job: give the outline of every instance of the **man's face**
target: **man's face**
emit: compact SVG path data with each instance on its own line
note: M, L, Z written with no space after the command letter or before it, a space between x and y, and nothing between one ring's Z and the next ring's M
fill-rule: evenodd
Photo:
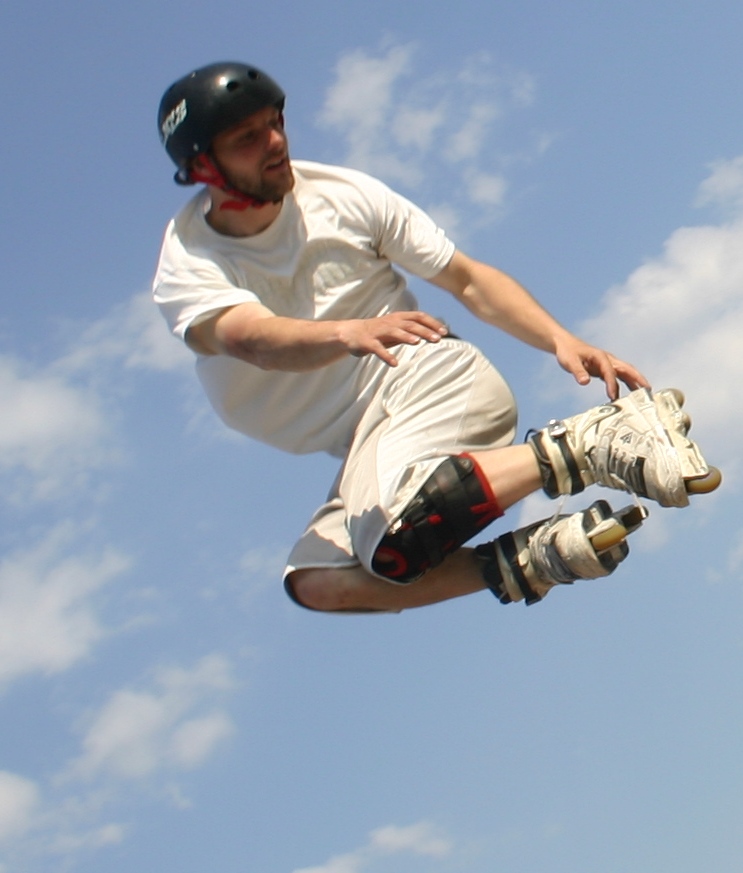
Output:
M268 202L278 202L293 188L294 180L288 152L288 143L281 114L275 107L269 107L255 113L233 127L215 137L212 146L213 158L227 180L235 189L248 196Z

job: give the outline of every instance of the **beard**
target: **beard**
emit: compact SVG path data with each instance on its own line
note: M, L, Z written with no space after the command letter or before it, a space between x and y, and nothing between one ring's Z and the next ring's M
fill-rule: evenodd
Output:
M234 190L247 197L260 202L271 203L279 203L294 188L294 177L288 155L286 155L283 166L275 170L266 169L260 173L250 177L228 173L222 169L223 177Z

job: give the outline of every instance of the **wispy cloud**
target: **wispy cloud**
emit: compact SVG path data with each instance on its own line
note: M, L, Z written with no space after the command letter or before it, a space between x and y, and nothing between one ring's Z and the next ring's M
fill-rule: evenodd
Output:
M459 68L421 72L417 46L392 44L374 53L361 49L347 53L339 61L317 123L342 136L346 151L337 159L402 187L433 215L458 241L464 233L464 214L470 225L493 218L503 208L509 189L507 170L515 160L534 160L545 148L546 137L541 135L538 142L511 144L505 121L512 113L525 110L534 100L535 84L529 74L499 68L486 52L465 59ZM446 208L439 211L431 193L437 198L446 198Z
M212 655L203 659L192 669L176 668L161 668L156 671L150 687L142 689L128 688L115 692L99 711L88 717L89 723L82 741L83 753L65 770L64 777L89 780L103 776L128 781L148 778L158 773L189 770L203 763L221 741L227 738L234 730L233 722L216 701L234 687L229 661L219 655Z
M439 859L449 856L453 850L453 843L432 823L424 821L408 826L389 825L372 831L367 842L362 846L351 852L335 856L319 866L297 869L292 873L358 873L373 867L375 863L386 857L403 854Z
M152 300L151 293L136 293L130 298L112 309L110 313L82 329L71 344L69 351L58 360L57 367L60 371L70 374L99 372L112 364L129 369L143 369L158 372L192 372L193 355L182 342L175 340L169 333L162 318Z
M51 360L41 361L7 356L0 358L0 386L6 406L0 425L0 478L4 524L0 562L0 689L33 675L52 677L91 662L94 651L113 633L104 614L112 584L132 570L133 559L125 550L109 544L116 534L101 530L102 507L115 498L108 488L124 462L131 461L126 426L140 388L153 378L191 372L193 356L169 335L148 294L136 294L93 323L59 325L67 346ZM29 778L27 774L0 772L0 873L20 869L27 859L59 858L65 870L76 855L121 842L127 836L127 825L107 819L106 811L128 791L154 790L185 804L175 780L202 766L236 728L222 702L234 686L228 659L214 654L189 667L158 667L147 680L120 689L78 721L81 752L54 777ZM176 391L186 383L173 382Z
M81 721L81 754L64 766L55 777L35 781L19 774L0 771L0 855L7 867L0 860L0 871L4 873L31 859L60 858L66 866L81 854L123 842L131 828L123 822L107 820L107 810L132 791L144 795L155 791L182 808L189 805L174 779L204 765L217 747L233 734L235 725L222 704L235 687L230 661L218 653L204 657L191 667L161 666L143 683L114 691L100 707L89 712Z
M121 371L140 369L159 372L189 371L192 355L170 336L148 295L137 294L103 318L87 326L70 328L74 335L67 350L51 362L39 364L8 356L0 357L0 392L4 401L4 410L0 425L0 475L4 480L0 493L5 500L19 502L50 501L81 493L90 486L97 473L122 461L123 443L117 428L121 413L117 401L124 388Z
M709 462L723 469L723 487L711 497L694 500L695 514L684 516L684 524L707 525L713 521L724 530L737 515L743 465L743 454L736 436L743 427L743 409L737 401L743 373L743 237L743 156L714 164L708 177L701 183L696 202L719 213L719 221L680 228L671 233L657 256L650 258L630 274L626 281L608 290L600 302L597 313L576 326L576 333L636 364L657 388L678 387L685 393L693 424L691 436L699 442ZM654 550L668 545L676 529L673 517L656 507L642 529L630 539L631 549ZM543 390L554 410L561 395L571 394L573 411L586 406L586 392L563 379L551 365L544 368ZM740 541L734 538L717 550L707 572L711 579L728 579L740 569ZM522 504L522 519L532 521L551 512L537 496ZM594 402L604 392L593 394ZM615 496L612 505L621 505Z
M66 670L86 656L105 633L94 604L95 594L129 567L127 556L112 549L96 552L80 549L80 540L74 524L66 523L56 527L36 543L6 556L0 561L0 682L5 683L28 674L39 673L50 675Z
M25 835L33 826L40 804L40 794L38 786L32 781L21 776L5 771L0 771L0 845L10 839Z
M597 314L579 327L579 332L640 365L656 387L677 386L685 392L694 418L695 433L718 462L727 466L730 473L740 459L739 446L729 437L743 428L743 408L736 400L743 377L743 348L739 340L743 333L743 157L717 165L700 187L702 201L725 208L728 216L721 223L679 228L668 238L661 254L637 268L623 284L608 291Z
M4 399L4 412L0 426L0 473L6 476L3 492L6 499L48 499L56 497L87 482L90 472L116 459L116 442L101 396L87 385L59 372L54 366L38 369L11 358L0 359L0 391Z
M95 644L107 635L94 604L101 589L131 566L131 560L122 550L105 544L94 546L95 515L112 472L118 469L127 452L125 428L121 426L135 373L174 372L184 367L183 350L169 335L148 295L137 294L103 318L88 325L67 325L70 345L54 359L43 364L6 356L0 359L0 387L5 403L0 425L0 496L7 507L3 543L7 551L0 559L0 682L7 683L30 673L55 674L70 668L88 655ZM69 521L58 522L60 508Z
M336 66L336 81L327 94L325 104L319 116L320 124L340 131L346 138L348 151L347 158L348 162L363 169L378 170L383 167L388 174L409 179L418 179L418 174L412 164L404 163L388 148L382 148L384 131L395 126L395 89L399 82L410 73L413 51L411 46L394 46L381 56L373 57L361 49L342 56ZM438 124L438 113L430 111L424 127L431 133ZM397 130L400 137L400 125L398 121ZM408 146L413 141L406 137Z
M730 160L720 160L711 165L711 173L698 189L697 204L701 206L713 205L725 209L729 209L739 216L743 211L743 155Z

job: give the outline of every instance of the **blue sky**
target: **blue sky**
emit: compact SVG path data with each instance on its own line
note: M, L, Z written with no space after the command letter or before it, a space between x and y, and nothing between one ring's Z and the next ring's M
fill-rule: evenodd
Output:
M659 2L339 3L249 5L131 0L125 4L28 2L0 8L4 111L0 385L5 411L0 421L0 873L132 871L303 873L591 873L739 871L743 790L741 428L739 389L743 366L743 124L741 114L743 7L729 0ZM626 562L612 578L557 591L537 607L500 607L488 593L398 616L356 618L310 615L289 603L278 582L285 555L330 484L336 466L329 458L289 458L224 430L201 397L188 355L169 335L147 294L163 227L185 198L155 137L156 106L165 87L190 68L219 59L247 60L267 69L288 91L287 120L294 156L370 169L435 215L465 251L517 275L568 327L639 365L657 386L676 385L686 392L697 438L726 475L723 489L683 510L653 509ZM551 361L476 322L436 290L416 282L421 305L479 344L506 375L520 401L521 432L599 401L600 386L578 389ZM553 506L535 496L492 532L550 513Z

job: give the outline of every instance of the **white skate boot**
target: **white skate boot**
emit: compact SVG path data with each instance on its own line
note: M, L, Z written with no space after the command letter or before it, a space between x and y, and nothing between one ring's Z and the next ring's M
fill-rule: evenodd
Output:
M512 533L505 534L493 541L476 547L475 552L481 562L481 571L488 587L503 604L524 599L528 605L542 600L553 586L560 584L569 584L578 579L590 579L608 576L629 553L625 538L639 527L647 516L647 510L638 505L632 505L614 513L606 501L600 500L593 503L587 510L542 521Z
M654 395L647 389L638 389L623 398L562 421L554 421L528 438L541 467L544 490L551 497L577 493L594 483L634 493L654 500L663 506L687 507L690 493L706 493L718 487L721 481L720 471L706 463L697 445L687 435L692 421L682 409L684 395L676 389L666 389Z

